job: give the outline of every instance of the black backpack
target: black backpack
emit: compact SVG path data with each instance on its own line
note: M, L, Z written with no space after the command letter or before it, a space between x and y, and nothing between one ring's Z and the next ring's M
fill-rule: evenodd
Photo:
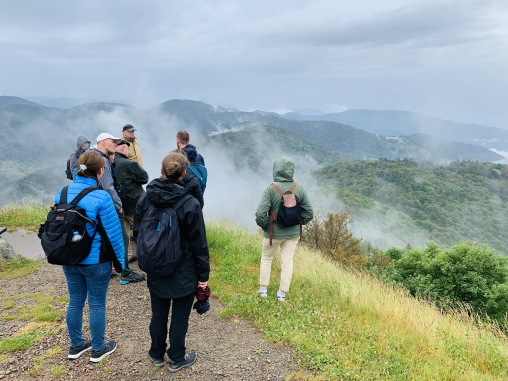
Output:
M282 228L298 225L300 225L300 240L301 238L302 225L301 214L301 203L299 197L294 194L298 182L295 182L291 190L284 193L274 184L270 185L279 192L282 196L279 207L277 217L271 208L270 212L273 218L270 230L270 246L272 245L273 229L275 223ZM290 192L289 195L285 193Z
M72 180L73 180L73 176L70 165L70 159L68 159L67 162L67 167L65 171L65 173L67 177L67 179Z
M141 222L136 242L137 246L136 250L139 268L148 274L163 276L171 275L180 265L182 258L182 249L180 239L180 232L177 211L192 196L186 195L178 200L172 207L164 208L159 208L151 205L146 212Z
M95 222L88 218L84 209L76 205L84 196L93 191L99 189L96 187L90 187L83 190L68 204L67 199L68 185L62 189L60 197L60 202L51 207L44 224L41 224L38 235L41 240L41 244L49 263L59 265L77 265L89 255L94 238L97 231L90 238L85 227L85 223L90 223L95 227Z

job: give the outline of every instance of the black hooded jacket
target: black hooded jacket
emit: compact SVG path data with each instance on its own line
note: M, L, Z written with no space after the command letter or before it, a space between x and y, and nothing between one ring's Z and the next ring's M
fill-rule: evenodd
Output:
M197 199L203 209L204 204L203 193L198 178L192 174L188 172L187 172L186 176L182 179L184 186L188 193Z
M203 282L208 281L210 269L208 248L204 221L201 206L195 198L190 198L177 211L183 255L180 269L168 276L156 276L148 273L147 280L147 287L158 296L162 298L180 298L196 292L198 281ZM168 178L161 177L153 180L146 186L146 192L139 200L136 206L133 228L134 239L136 239L143 217L150 206L165 208L173 205L187 192L182 181Z

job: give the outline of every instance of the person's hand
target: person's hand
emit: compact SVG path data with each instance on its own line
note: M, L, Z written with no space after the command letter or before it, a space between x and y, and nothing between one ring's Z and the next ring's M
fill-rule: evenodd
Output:
M207 282L199 282L198 280L198 286L199 288L203 288L207 287Z
M123 208L122 208L117 212L120 214L124 213L123 212Z

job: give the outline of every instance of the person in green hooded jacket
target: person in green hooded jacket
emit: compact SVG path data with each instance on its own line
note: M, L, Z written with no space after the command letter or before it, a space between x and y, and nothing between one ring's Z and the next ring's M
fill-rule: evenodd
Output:
M280 227L275 223L273 227L273 236L270 238L270 232L273 219L272 214L277 216L282 196L272 185L269 185L264 192L256 212L256 224L264 230L264 238L262 248L262 255L260 267L260 288L258 292L262 297L267 297L267 287L269 284L272 260L279 246L281 250L281 270L280 285L277 296L280 301L285 301L286 292L289 291L292 276L293 266L293 257L300 235L300 225L285 227ZM282 157L274 161L273 170L273 184L277 186L283 193L289 193L292 189L295 183L293 178L294 170L294 163L290 158ZM297 183L293 193L299 198L301 206L301 220L303 226L313 219L313 209L306 192L302 186Z

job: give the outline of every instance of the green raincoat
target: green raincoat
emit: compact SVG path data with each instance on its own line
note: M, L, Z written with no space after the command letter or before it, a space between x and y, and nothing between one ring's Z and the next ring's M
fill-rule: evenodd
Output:
M269 211L271 208L276 216L277 215L282 195L269 185L264 192L256 212L256 222L264 231L264 237L269 239L270 231L270 226L273 219ZM273 183L283 192L290 191L294 183L293 177L294 171L294 162L290 159L286 157L281 157L274 162L273 171ZM303 187L298 183L294 193L299 197L301 204L301 213L303 226L313 219L313 210L308 197ZM276 223L274 229L273 239L282 239L299 237L300 233L300 226L298 225L284 228L280 228Z

